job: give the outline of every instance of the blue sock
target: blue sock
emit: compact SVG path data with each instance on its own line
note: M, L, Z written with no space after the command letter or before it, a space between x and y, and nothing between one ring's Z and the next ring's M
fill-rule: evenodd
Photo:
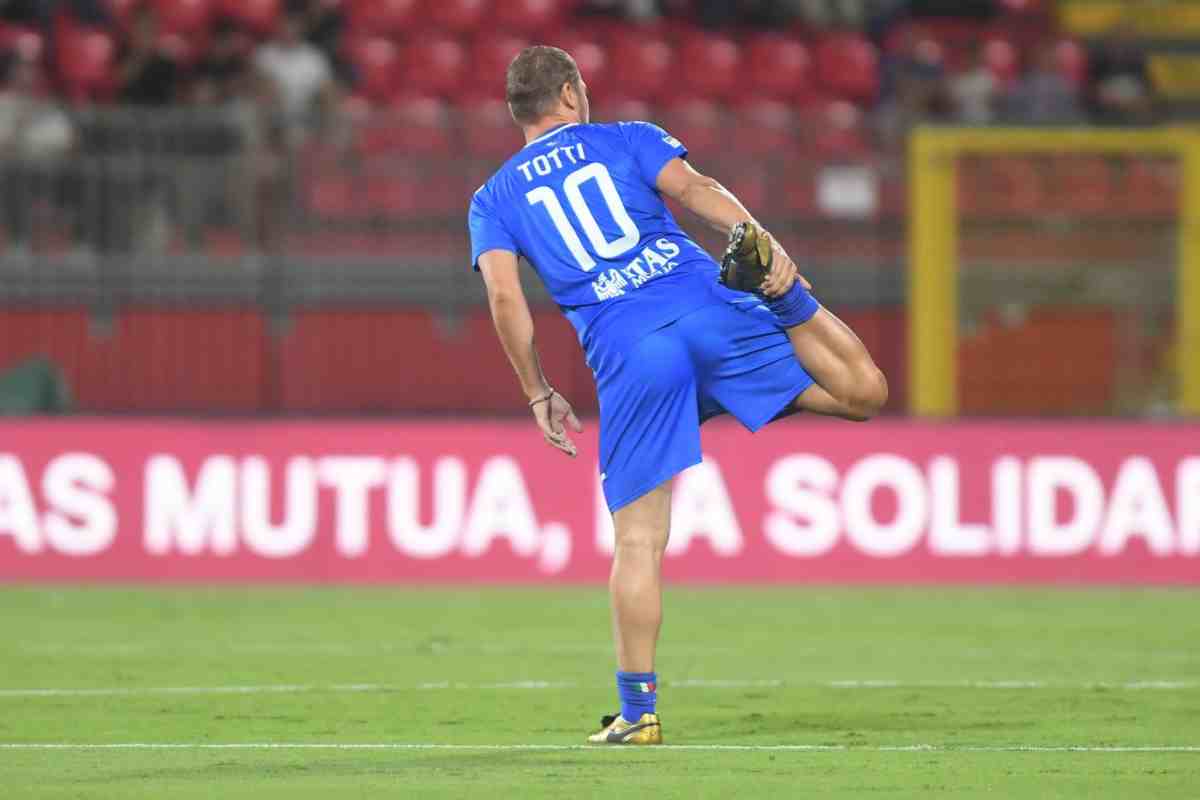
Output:
M637 722L643 713L655 713L657 677L655 672L640 673L616 671L618 691L621 703L621 715L627 722Z
M782 328L789 328L806 322L814 316L819 309L820 305L800 281L796 281L791 289L783 296L766 301L766 305L776 316Z

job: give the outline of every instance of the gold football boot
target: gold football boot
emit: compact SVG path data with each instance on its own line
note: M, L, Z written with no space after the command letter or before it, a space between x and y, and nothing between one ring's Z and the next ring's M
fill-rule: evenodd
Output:
M602 717L602 729L588 737L588 742L594 744L647 745L659 745L663 743L660 720L656 713L645 713L633 724L619 715Z
M728 245L721 261L720 281L731 289L751 293L758 292L763 282L770 272L773 264L773 248L771 235L756 223L743 222L736 225L731 233Z

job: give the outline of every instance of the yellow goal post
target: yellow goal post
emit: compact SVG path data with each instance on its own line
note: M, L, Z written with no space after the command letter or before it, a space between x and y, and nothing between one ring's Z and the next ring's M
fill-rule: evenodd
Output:
M949 417L959 412L957 363L959 306L959 225L956 178L959 158L965 155L1071 153L1075 154L1171 156L1179 160L1180 183L1175 300L1176 336L1177 414L1200 416L1200 131L1174 126L1138 129L917 128L909 140L908 301L909 411L922 417Z

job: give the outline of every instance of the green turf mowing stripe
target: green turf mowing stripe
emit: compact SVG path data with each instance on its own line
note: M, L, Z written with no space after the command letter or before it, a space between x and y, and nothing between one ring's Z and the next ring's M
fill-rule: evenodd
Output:
M138 743L0 743L0 750L448 750L471 751L516 750L541 751L595 751L633 749L587 745L518 744L369 743L254 742L250 743ZM1121 745L1090 746L1086 745L949 745L928 744L863 746L833 745L783 745L695 744L691 745L662 745L654 747L653 751L749 751L923 753L930 752L999 753L1003 752L1076 753L1200 753L1200 745L1125 746Z

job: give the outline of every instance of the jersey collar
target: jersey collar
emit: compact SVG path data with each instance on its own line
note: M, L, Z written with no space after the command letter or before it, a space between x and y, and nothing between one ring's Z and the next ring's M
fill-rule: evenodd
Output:
M564 123L556 126L548 130L538 137L524 145L527 147L537 143L560 132L565 129L580 124L576 122L574 123Z

